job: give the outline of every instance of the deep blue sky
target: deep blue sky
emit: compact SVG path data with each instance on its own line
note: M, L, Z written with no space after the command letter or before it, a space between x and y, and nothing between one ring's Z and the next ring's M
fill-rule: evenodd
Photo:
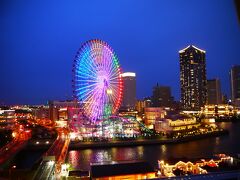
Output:
M64 1L4 0L0 4L0 75L1 79L0 88L0 104L33 104L46 103L48 99L66 99L72 96L71 73L73 59L78 49L82 43L90 39L101 39L105 41L113 48L117 55L124 71L132 71L137 73L137 97L140 98L151 95L152 87L158 82L162 85L168 85L172 87L173 94L178 100L180 95L179 78L179 62L178 51L189 44L193 44L207 51L206 57L207 63L207 78L219 77L222 83L223 92L229 94L229 70L233 64L240 64L240 26L237 19L234 2L230 0L164 0L124 0L94 1L88 0Z

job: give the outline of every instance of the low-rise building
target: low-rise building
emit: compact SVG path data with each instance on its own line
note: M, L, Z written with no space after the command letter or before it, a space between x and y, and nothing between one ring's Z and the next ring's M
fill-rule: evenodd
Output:
M75 108L79 107L79 102L77 101L50 101L48 102L49 106L49 117L52 121L61 120L67 120L68 118L68 114L67 109L70 108Z
M145 116L144 118L144 122L147 127L151 129L154 129L154 126L157 119L164 118L166 115L166 110L164 108L156 107L146 107L148 108L144 108L144 112Z
M232 105L224 104L215 105L211 104L213 105L206 105L202 108L201 113L203 115L207 118L218 117L230 117L234 115L234 107Z
M151 100L150 99L146 99L144 100L138 100L136 103L136 110L137 110L139 114L143 114L144 112L144 108L150 107L151 105Z
M15 110L0 110L0 129L11 129L14 125L15 114Z
M158 119L155 124L155 131L161 133L159 132L167 133L173 131L189 130L195 128L199 127L200 126L200 122L199 124L194 116L193 118L175 119L176 120L164 118L162 119Z
M90 177L94 180L99 180L128 179L149 179L156 178L154 169L151 165L146 162L140 161L132 161L118 162L114 161L114 162L91 163Z

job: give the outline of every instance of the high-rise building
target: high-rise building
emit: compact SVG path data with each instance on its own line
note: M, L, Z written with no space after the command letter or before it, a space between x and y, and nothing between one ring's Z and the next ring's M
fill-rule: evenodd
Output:
M127 109L135 109L136 101L136 74L132 72L126 72L122 74L121 75L123 79L124 86L123 97L122 108Z
M189 46L179 51L180 61L180 74L181 96L181 104L183 109L188 110L198 110L206 104L207 96L207 89L206 72L206 68L205 51L198 48L192 45L189 45Z
M232 67L230 71L230 75L231 91L231 98L234 105L240 107L240 65L236 65Z
M216 104L214 105L220 104L222 103L222 99L221 88L220 81L217 77L216 79L213 79L207 80L207 104Z
M171 95L171 88L168 86L159 86L157 82L157 85L153 87L152 102L152 106L155 107L171 107L173 102L173 97Z

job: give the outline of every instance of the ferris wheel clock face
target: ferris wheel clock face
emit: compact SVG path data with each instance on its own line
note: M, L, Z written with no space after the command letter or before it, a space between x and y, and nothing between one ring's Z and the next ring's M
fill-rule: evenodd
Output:
M121 104L123 92L123 83L121 75L122 74L117 56L115 54L111 48L106 42L99 40L90 40L83 44L77 53L74 61L73 70L73 86L74 94L77 99L80 103L84 112L84 114L91 122L95 122L99 120L104 119L117 112Z

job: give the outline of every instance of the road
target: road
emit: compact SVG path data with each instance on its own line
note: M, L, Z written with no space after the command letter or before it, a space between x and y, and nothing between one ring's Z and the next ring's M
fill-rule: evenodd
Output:
M54 178L57 176L61 176L61 165L65 162L65 158L68 150L68 148L70 141L69 134L67 130L59 128L58 130L57 128L58 133L58 137L57 138L52 145L48 150L44 156L43 155L43 160L38 168L36 173L34 177L34 179L38 180L39 179L49 179ZM54 157L54 160L50 160L50 158Z
M6 144L5 146L0 149L0 165L4 164L7 161L12 157L18 152L22 149L23 149L27 142L31 137L31 135L29 131L23 131L19 133L18 137L13 139L10 143Z
M38 180L45 179L49 180L54 179L55 168L55 164L54 161L42 161L42 163L41 163L35 176L34 179Z

